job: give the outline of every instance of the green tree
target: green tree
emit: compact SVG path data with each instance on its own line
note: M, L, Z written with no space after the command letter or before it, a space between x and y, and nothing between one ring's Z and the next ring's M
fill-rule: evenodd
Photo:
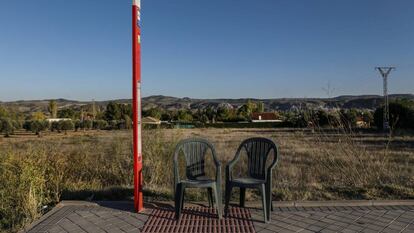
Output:
M325 126L329 126L330 124L330 119L329 115L326 111L319 109L316 113L316 118L318 125L323 127Z
M18 120L12 120L12 123L15 130L23 128L22 127L22 121Z
M61 124L57 121L53 122L52 122L50 126L50 128L52 132L57 131L59 133L61 132L60 125Z
M239 116L245 119L246 120L250 120L251 118L252 111L247 104L242 105L240 108L238 108L237 112L238 116Z
M88 130L93 128L93 121L89 120L84 120L82 123L82 129L84 129Z
M110 121L114 120L118 120L122 119L122 114L123 116L122 110L120 104L118 104L114 102L109 102L107 105L104 115L105 120Z
M256 111L258 110L257 104L250 100L248 100L246 104L242 105L237 111L237 115L242 118L247 119L245 120L250 120L251 118L251 114ZM263 106L263 111L264 109L264 105L260 107L261 109Z
M411 102L397 100L389 103L389 122L390 126L400 129L414 129L414 108ZM374 122L377 128L382 129L383 127L383 116L384 106L377 108L374 114Z
M173 118L171 112L164 112L163 114L162 112L161 119L159 120L166 121L171 121Z
M147 116L152 117L157 119L161 119L162 115L162 110L159 108L152 108L144 112L144 116Z
M64 121L59 121L60 129L61 130L63 130L66 135L68 130L73 130L74 128L74 122L70 120L62 120Z
M5 137L9 137L10 135L14 133L15 128L11 119L9 118L1 118L0 121L0 133L1 131L4 135L5 133Z
M74 125L75 131L79 131L78 130L83 128L83 121L79 120L75 120L74 123Z
M107 128L108 126L108 122L104 120L95 120L97 121L93 121L93 128L98 130L102 130Z
M256 112L261 113L263 113L265 108L264 105L264 103L259 101L259 102L256 103Z
M200 122L204 123L208 123L209 121L209 119L207 115L206 114L202 114L199 119Z
M369 128L374 122L374 117L372 112L370 111L366 111L362 113L362 117L363 121L367 123Z
M229 121L234 115L232 111L233 110L226 106L221 106L217 108L217 114L216 112L217 120L222 121Z
M33 112L31 116L31 119L34 120L39 120L37 121L45 120L46 118L43 112Z
M4 107L0 106L0 118L4 118L9 117L9 113L7 109Z
M212 107L208 106L205 111L205 113L207 117L210 122L214 122L217 117L216 118L217 114L217 113Z
M132 127L132 122L131 118L127 115L124 115L124 119L125 129L131 129Z
M250 112L252 112L257 108L256 103L252 102L254 101L248 100L246 104Z
M352 128L357 126L357 119L359 114L357 110L355 109L351 109L349 110L341 110L340 112L340 116L341 122L344 126L348 128Z
M41 132L46 130L48 129L50 125L48 121L42 120L33 120L31 121L26 121L23 126L23 128L34 133L39 136L41 136Z
M108 126L110 130L120 129L120 125L121 121L115 120L110 120L112 121L108 121Z
M301 111L299 112L291 112L285 115L285 120L290 123L293 127L304 128L304 127L308 127L310 119L310 115L312 115L307 111Z
M203 123L208 123L209 120L206 114L205 110L198 109L193 115L193 120L196 121Z
M126 117L124 116L129 116L127 117L132 118L133 115L132 106L131 104L121 104L121 106L122 118L123 119Z
M193 118L191 113L190 113L186 110L179 110L177 114L177 120L183 122L192 122Z
M92 120L96 121L94 120L104 120L105 118L105 112L103 111L98 111L96 114L96 117Z
M55 100L51 100L50 102L49 100L48 110L50 114L51 118L57 118L57 111L58 113L57 102Z
M58 118L64 118L75 119L76 117L76 113L73 109L69 108L65 108L67 109L62 109L58 111L57 116L58 114Z

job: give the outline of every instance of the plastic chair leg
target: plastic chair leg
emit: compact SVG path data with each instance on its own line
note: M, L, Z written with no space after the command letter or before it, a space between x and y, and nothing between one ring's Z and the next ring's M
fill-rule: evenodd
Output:
M212 208L214 207L213 200L213 193L212 188L207 188L208 194L208 199L209 207Z
M266 184L266 193L267 201L268 211L269 215L271 210L272 212L274 208L273 209L272 194L271 184Z
M184 204L185 192L185 188L183 188L183 191L181 197L181 210L183 210Z
M223 215L223 208L222 195L222 191L220 183L217 183L216 186L216 188L218 195L217 197L218 201L217 205L220 210L220 213L222 217Z
M263 212L264 216L264 222L267 223L269 222L268 213L267 206L268 208L267 203L268 203L266 197L267 199L266 190L265 184L262 184L260 188L259 187L262 199Z
M178 184L176 188L175 201L175 214L176 220L179 220L180 218L181 213L182 209L183 196L184 188L182 185L183 184Z
M220 206L219 199L220 199L218 193L217 187L213 187L214 194L216 205L216 206L218 217L220 220L222 217L221 204Z
M226 184L225 197L225 208L224 213L227 218L228 213L228 209L231 195L232 187L232 185L228 184Z
M268 189L266 193L266 197L267 207L266 206L268 220L270 221L271 214L271 210L272 212L273 210L272 195L270 189Z
M242 188L241 186L240 191L240 207L245 207L245 200L246 188Z

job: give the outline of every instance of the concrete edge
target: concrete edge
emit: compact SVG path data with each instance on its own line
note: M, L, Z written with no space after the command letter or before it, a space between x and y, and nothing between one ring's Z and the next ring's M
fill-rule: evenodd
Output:
M329 206L336 207L342 206L340 207L363 206L402 206L400 205L414 206L414 200L339 200L337 201L273 201L274 207L327 207ZM250 202L246 202L247 207L261 207L263 203L256 201ZM185 205L206 205L206 202L185 202ZM155 201L152 203L159 203L173 205L175 204L171 201ZM234 200L231 204L238 204Z
M373 206L388 206L392 205L396 206L401 205L410 205L410 206L414 205L414 200L399 200L389 201L383 200L380 200L376 201L372 201Z
M59 202L56 206L60 207L67 206L97 206L99 205L98 202L86 201L70 201L67 200Z

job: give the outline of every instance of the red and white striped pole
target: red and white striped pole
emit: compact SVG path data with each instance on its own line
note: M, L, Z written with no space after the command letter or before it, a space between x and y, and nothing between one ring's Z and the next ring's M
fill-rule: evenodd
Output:
M142 154L141 131L141 47L140 42L141 44L140 36L141 32L140 27L140 9L141 7L140 0L133 0L132 13L132 27L133 25L132 41L133 45L132 46L133 52L132 56L133 64L133 122L133 142L134 164L134 206L136 211L138 212L143 210L143 186L142 167L143 169L142 160Z

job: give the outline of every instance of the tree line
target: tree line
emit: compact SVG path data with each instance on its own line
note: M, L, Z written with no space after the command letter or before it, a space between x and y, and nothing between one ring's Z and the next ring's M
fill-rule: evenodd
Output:
M124 104L112 102L108 103L105 108L98 107L94 104L77 108L68 108L58 109L56 101L50 101L46 112L34 112L26 115L13 109L0 106L0 132L7 137L11 135L17 130L23 129L34 133L38 135L45 131L60 132L66 132L72 130L105 130L128 129L132 128L132 108L131 104ZM278 112L279 117L290 126L295 127L307 127L311 126L326 127L335 127L344 126L352 128L357 127L358 122L363 122L369 127L374 126L381 130L383 126L383 105L374 111L364 111L353 109L346 110L344 109L329 111L322 109L313 109ZM147 109L142 112L144 117L152 117L162 121L174 122L198 123L198 125L209 124L220 122L247 122L251 120L252 113L257 112L264 112L265 108L263 102L258 102L248 101L247 103L237 108L227 104L222 104L215 108L211 107L195 110L186 109L172 110L166 110L159 108L153 108ZM390 126L396 129L414 129L414 102L406 99L393 100L389 105L390 115ZM60 121L48 121L47 118L60 118Z
M42 132L47 131L63 133L73 130L103 130L126 129L130 129L132 126L132 108L130 104L124 104L109 102L104 110L101 109L94 104L90 106L82 107L78 109L70 108L58 109L56 101L51 100L45 112L39 111L26 114L22 113L11 108L0 106L0 133L3 133L7 138L17 130L24 130L32 132L40 136Z
M254 112L260 113L265 111L264 104L261 102L254 102L249 100L247 103L238 108L234 108L234 107L228 104L220 104L218 107L214 108L210 106L206 108L202 109L194 110L187 109L171 110L165 110L158 107L148 109L143 111L143 116L153 117L162 121L171 121L186 122L190 123L195 122L205 123L226 122L230 122L251 121L251 114Z

